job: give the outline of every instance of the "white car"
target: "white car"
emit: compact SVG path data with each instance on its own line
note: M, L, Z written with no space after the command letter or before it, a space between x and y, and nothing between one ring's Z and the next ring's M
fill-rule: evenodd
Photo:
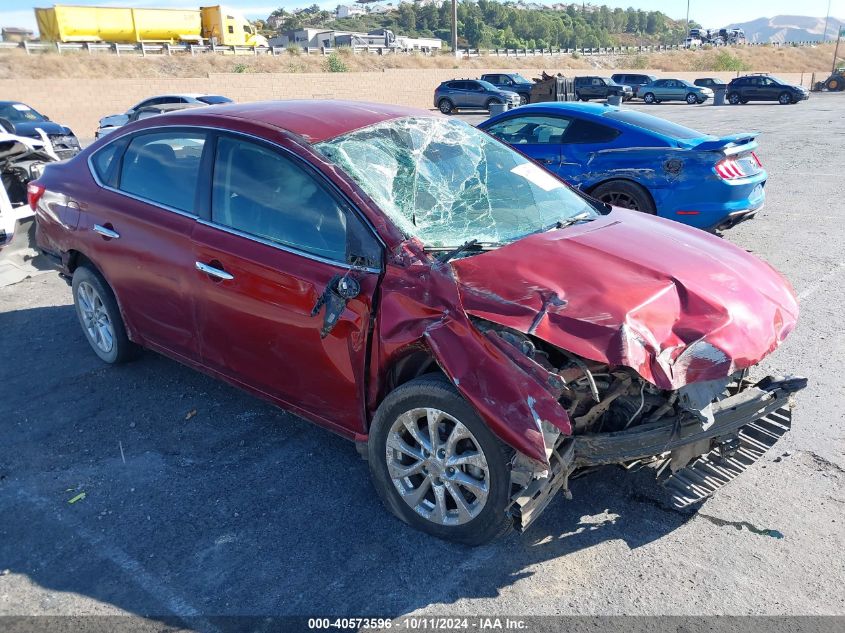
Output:
M41 140L0 132L0 173L3 185L0 189L0 287L15 283L39 270L39 253L35 250L34 233L35 229L34 212L28 203L28 186L31 181L40 177L46 165L58 159L48 139Z
M702 43L702 40L695 38L686 38L684 44L684 48L688 49L701 47Z
M186 93L155 96L144 100L135 105L124 113L110 115L100 119L98 128L94 134L97 139L128 123L133 114L140 109L152 106L167 104L215 105L234 102L227 97L219 95L196 93Z

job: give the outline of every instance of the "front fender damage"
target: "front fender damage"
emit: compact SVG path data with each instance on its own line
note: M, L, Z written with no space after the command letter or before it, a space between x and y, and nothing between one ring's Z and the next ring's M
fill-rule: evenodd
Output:
M526 357L521 359L507 349L494 333L481 334L468 320L445 319L425 331L425 338L442 369L498 437L544 467L548 467L555 437L560 434L571 435L572 429L568 415L558 402L554 393L556 377Z

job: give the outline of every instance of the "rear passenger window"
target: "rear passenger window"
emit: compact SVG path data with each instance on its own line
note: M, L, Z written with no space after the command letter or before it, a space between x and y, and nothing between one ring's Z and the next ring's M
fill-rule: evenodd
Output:
M114 186L117 175L116 165L120 155L126 144L123 140L118 140L107 145L95 153L91 160L92 166L96 177L103 185L110 186Z
M220 137L217 144L212 193L212 218L213 222L274 242L340 262L346 262L347 229L345 209L338 202L311 173L292 159L278 152L252 142L229 137Z
M588 120L574 120L567 128L563 139L563 143L580 143L587 144L606 143L616 138L621 133L617 130Z
M125 152L120 175L119 190L155 203L190 213L196 213L195 200L201 160L206 138L204 134L191 132L165 132L139 135L133 138Z

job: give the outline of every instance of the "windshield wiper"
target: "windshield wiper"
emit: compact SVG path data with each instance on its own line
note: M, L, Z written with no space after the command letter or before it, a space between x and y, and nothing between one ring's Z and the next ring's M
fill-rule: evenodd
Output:
M546 230L557 229L562 229L577 223L592 221L594 218L589 217L589 213L583 212L572 217L557 221L556 223L548 227Z
M482 242L477 239L472 239L465 242L459 246L444 252L437 256L437 259L441 262L447 262L459 255L468 251L482 251L485 247L498 246L500 245L495 242Z

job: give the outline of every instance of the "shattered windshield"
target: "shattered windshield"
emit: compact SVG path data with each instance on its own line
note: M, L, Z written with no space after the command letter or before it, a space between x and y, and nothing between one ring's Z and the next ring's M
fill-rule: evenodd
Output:
M589 219L599 215L595 209L556 178L512 149L464 122L445 118L421 117L390 120L317 144L316 149L347 172L406 235L416 237L429 247L454 247L471 240L481 243L503 244L577 218Z

